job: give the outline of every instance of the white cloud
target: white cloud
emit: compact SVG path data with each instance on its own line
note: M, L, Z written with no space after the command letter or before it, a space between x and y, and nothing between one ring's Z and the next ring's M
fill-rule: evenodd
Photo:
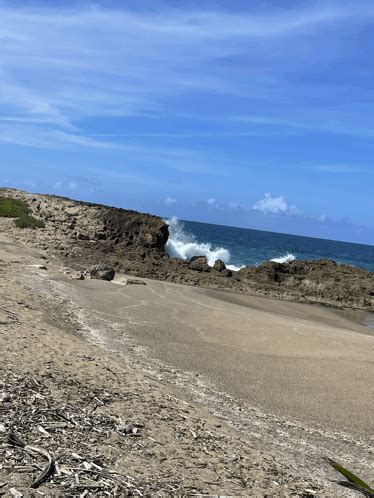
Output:
M176 204L176 199L171 197L166 197L168 198L164 199L164 204L169 206L172 205Z
M266 193L264 198L258 201L253 205L252 209L259 211L265 214L296 214L297 210L295 206L291 206L288 204L283 196L276 197L272 197L271 193Z
M246 209L246 208L245 204L240 203L235 201L230 201L228 205L229 209L236 210L241 210Z
M217 205L217 203L216 199L212 198L210 198L206 201L209 207L210 206L212 207Z

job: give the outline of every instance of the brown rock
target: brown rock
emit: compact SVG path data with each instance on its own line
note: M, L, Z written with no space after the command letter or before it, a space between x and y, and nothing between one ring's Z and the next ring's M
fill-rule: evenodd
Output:
M207 259L205 256L194 256L196 257L192 257L189 263L189 268L192 270L200 272L209 272L211 269L208 264Z
M105 280L109 281L113 279L115 275L115 271L114 269L104 265L92 265L88 270L89 275L94 279L98 279Z
M227 269L225 264L222 260L218 259L219 260L216 260L213 266L213 270L219 271L220 272Z

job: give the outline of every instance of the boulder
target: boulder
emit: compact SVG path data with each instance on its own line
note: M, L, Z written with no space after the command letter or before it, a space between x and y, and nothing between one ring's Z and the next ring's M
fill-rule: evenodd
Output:
M219 271L220 272L227 269L225 264L222 260L218 259L219 260L216 260L213 266L213 270Z
M192 257L189 263L189 268L192 270L200 272L209 272L211 269L208 264L207 258L204 256L195 256L193 257Z
M115 270L112 268L108 266L102 265L98 264L100 265L95 265L91 266L88 270L90 277L94 279L98 279L110 281L114 278L115 274Z

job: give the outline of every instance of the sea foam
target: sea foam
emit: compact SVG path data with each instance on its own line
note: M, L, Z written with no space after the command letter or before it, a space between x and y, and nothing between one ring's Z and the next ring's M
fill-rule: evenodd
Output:
M221 259L226 265L230 269L237 272L241 267L229 264L231 255L229 251L222 247L216 247L209 243L198 242L193 234L186 232L182 223L177 218L173 217L173 218L165 220L169 227L170 236L166 246L167 251L170 256L179 258L184 260L188 260L195 256L205 256L209 266L213 266L216 259Z
M281 257L271 259L272 262L281 263L288 263L292 261L296 260L296 258L293 254L289 253L285 254L287 255L279 256Z

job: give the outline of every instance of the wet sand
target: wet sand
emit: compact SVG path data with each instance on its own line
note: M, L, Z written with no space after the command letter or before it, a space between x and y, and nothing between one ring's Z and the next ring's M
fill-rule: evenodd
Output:
M343 431L364 436L372 433L374 358L374 338L369 329L348 319L345 314L326 308L257 297L239 295L223 291L201 289L168 283L148 280L146 286L126 285L95 281L70 282L69 287L85 314L91 328L102 328L104 322L112 323L112 329L101 338L109 347L120 348L122 334L130 335L137 344L147 348L149 356L175 368L201 376L229 395L265 412L305 423L312 427Z

